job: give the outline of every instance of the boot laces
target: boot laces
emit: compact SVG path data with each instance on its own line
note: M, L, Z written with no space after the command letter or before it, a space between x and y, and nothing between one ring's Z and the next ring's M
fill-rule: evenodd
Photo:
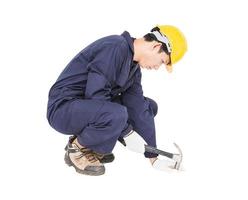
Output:
M79 150L81 153L78 158L79 159L83 157L84 156L86 157L89 162L93 163L98 161L97 155L91 150L87 148L83 147L84 148L80 148Z

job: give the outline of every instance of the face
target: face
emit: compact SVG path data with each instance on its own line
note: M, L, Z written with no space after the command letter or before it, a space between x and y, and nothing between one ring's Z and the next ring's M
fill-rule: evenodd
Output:
M147 42L147 44L144 48L142 52L142 55L139 61L139 65L143 68L150 70L151 69L155 69L155 70L159 69L159 67L163 65L166 66L166 67L168 71L167 63L169 63L169 56L164 52L159 52L161 45L160 43L154 42Z

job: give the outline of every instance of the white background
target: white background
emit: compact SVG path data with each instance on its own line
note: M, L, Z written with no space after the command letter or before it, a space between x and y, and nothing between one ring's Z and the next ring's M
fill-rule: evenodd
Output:
M0 2L0 50L1 132L0 199L131 199L240 199L247 199L247 170L248 166L247 157L248 112L247 81L247 49L248 45L247 8L245 1L216 1L212 0L202 1L192 0L184 1L170 0L133 1L129 0L118 1L100 0L81 1L36 1L32 0L14 1L8 0ZM58 133L50 127L46 119L46 108L48 91L68 62L86 45L103 36L114 34L120 34L126 29L135 37L141 37L157 24L172 24L181 28L188 40L188 52L182 61L175 66L174 73L168 75L164 68L154 71L143 71L142 83L145 95L155 99L160 106L156 119L157 139L159 148L174 150L171 142L176 141L184 151L184 172L163 172L154 170L143 156L128 151L118 144L114 150L116 161L106 165L106 175L98 177L92 177L81 175L65 165L63 159L64 153L63 149L68 137Z

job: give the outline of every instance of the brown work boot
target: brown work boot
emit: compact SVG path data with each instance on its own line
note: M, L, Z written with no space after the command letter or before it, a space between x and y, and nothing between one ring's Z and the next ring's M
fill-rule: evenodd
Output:
M109 163L113 162L115 158L113 153L103 154L101 154L94 152L99 161L104 164L105 163ZM69 137L69 141L66 147L65 146L65 151L67 151L68 145L71 145L73 141L78 137L74 135L74 136Z
M85 147L84 147L78 143L77 139L74 139L73 141L69 142L67 146L66 145L65 161L69 166L73 166L78 173L95 176L104 174L105 173L105 169L104 165L100 162L95 153L91 150ZM73 138L70 138L71 141Z

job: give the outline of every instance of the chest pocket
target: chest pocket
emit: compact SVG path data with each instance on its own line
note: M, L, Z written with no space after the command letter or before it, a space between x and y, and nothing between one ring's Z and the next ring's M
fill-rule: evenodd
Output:
M111 96L114 97L120 95L124 90L122 89L124 88L117 85L115 86L111 89Z

